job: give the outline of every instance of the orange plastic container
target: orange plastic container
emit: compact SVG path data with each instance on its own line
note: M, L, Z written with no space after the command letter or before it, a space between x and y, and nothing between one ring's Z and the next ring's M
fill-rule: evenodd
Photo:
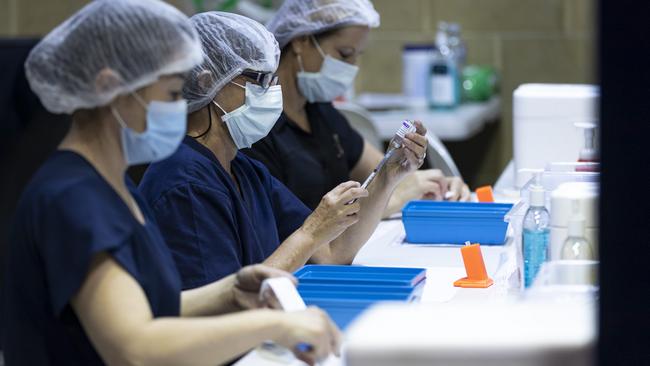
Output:
M493 192L492 187L488 185L489 186L483 186L476 189L476 195L478 199L479 202L486 203L493 203L494 201Z
M454 286L468 288L487 288L493 284L493 280L488 277L480 246L480 244L470 244L472 245L467 245L461 248L461 253L466 271L467 277L462 278L454 282Z

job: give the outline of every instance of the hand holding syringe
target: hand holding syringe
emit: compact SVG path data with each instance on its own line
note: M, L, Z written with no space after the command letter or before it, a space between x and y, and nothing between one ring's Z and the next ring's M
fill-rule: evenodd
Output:
M402 147L403 141L407 133L412 133L416 131L416 126L412 122L408 120L404 120L393 138L390 142L389 147L387 151L382 159L371 173L366 179L361 186L361 188L366 189L374 179L381 170L386 163L392 156L396 150ZM356 202L356 199L349 202L349 204Z
M426 129L420 122L405 120L391 141L387 151L381 159L377 159L377 165L360 187L367 190L379 174L386 177L385 183L391 185L394 189L386 210L394 213L410 200L419 199L448 200L455 201L467 201L470 197L469 189L460 176L447 176L439 169L431 169L418 170L424 162L428 145L432 138L428 135ZM382 169L387 172L382 173Z

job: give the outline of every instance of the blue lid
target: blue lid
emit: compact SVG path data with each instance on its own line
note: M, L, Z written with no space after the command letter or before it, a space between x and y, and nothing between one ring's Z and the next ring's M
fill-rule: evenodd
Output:
M340 292L354 293L358 294L373 293L384 293L388 292L393 293L411 293L415 290L413 286L409 286L383 285L385 286L377 285L367 285L361 284L361 285L346 283L335 283L337 282L327 283L300 282L297 287L299 292L306 291Z
M503 218L509 212L513 205L512 204L494 203L455 202L418 200L409 202L403 209L403 217L451 217L474 218L481 218L490 219Z
M316 283L342 285L361 285L400 286L413 287L426 278L426 270L422 268L379 267L365 266L327 265L307 265L294 273L300 283Z

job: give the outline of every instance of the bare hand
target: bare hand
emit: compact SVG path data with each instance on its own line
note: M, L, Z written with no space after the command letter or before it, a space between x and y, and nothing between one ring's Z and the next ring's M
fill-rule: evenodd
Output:
M467 201L471 198L471 193L468 186L458 177L446 177L440 170L434 169L416 171L413 175L413 179L409 179L407 183L411 185L410 190L419 192L419 197L410 197L410 199L421 198L426 199L454 201ZM405 184L407 184L405 179Z
M449 201L469 201L471 194L468 186L463 182L461 178L457 177L446 177L447 186L447 190L448 194L446 192L444 198Z
M360 203L357 201L351 204L350 202L360 198L368 196L368 191L360 187L358 182L349 181L341 184L325 195L318 206L310 216L306 220L301 229L313 237L316 242L321 243L328 243L335 239L349 227L358 221L358 213L360 209Z
M281 270L263 265L254 265L244 267L237 272L235 279L235 283L232 289L233 293L233 297L236 305L243 310L265 307L273 307L277 308L277 304L275 305L266 301L260 300L259 295L261 285L263 281L269 278L280 277L288 277L294 284L298 284L296 278L289 273Z
M403 180L397 188L394 194L398 195L404 204L409 201L417 199L427 199L442 200L445 194L444 190L447 185L446 177L444 175L440 170L434 169L427 170L417 170Z
M293 351L296 357L309 365L313 365L318 362L325 359L330 353L340 356L341 332L325 312L320 309L314 307L310 307L306 310L297 312L285 313L283 319L283 336L276 340L277 343ZM306 344L310 346L310 350L301 350L296 347L300 344Z

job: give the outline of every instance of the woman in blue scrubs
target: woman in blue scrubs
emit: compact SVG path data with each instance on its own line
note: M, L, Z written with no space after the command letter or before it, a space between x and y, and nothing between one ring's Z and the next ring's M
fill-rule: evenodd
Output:
M379 26L379 15L369 0L285 0L267 26L276 37L282 50L278 72L284 98L283 114L269 134L244 152L251 157L264 163L271 173L281 181L309 207L314 208L322 195L341 182L351 179L363 181L378 164L384 155L352 128L344 116L332 106L332 101L351 88L358 70L357 59L365 48L370 29ZM459 177L445 177L439 169L417 170L403 180L391 196L384 212L385 217L397 212L410 200L424 198L443 200L468 200L471 194L467 186ZM373 78L385 77L379 74Z
M274 74L278 65L280 51L273 35L260 24L248 18L228 13L209 12L195 15L191 19L199 33L206 58L202 65L193 69L187 79L184 95L189 103L188 135L172 158L150 165L145 174L139 188L151 206L182 275L184 289L200 286L234 272L247 264L262 263L281 269L292 271L307 263L349 264L373 231L395 186L405 177L421 165L426 146L425 129L418 123L418 132L407 136L405 148L399 150L378 176L369 191L360 188L357 182L342 182L323 197L313 213L261 164L240 152L266 135L282 112L282 91Z
M313 309L291 314L269 309L248 310L262 305L258 299L260 284L265 278L290 275L276 269L259 266L242 268L237 274L196 289L182 292L179 274L150 209L124 174L128 165L157 161L173 153L185 134L187 102L180 98L184 81L183 74L202 61L201 44L189 20L175 8L156 0L97 0L88 5L51 32L33 49L24 66L31 86L49 112L72 114L73 124L57 150L35 174L23 194L15 218L14 232L10 243L4 289L4 321L3 348L6 365L160 365L175 364L211 365L225 363L268 339L291 349L300 342L312 344L312 351L295 353L310 364L338 348L338 330L321 310Z

